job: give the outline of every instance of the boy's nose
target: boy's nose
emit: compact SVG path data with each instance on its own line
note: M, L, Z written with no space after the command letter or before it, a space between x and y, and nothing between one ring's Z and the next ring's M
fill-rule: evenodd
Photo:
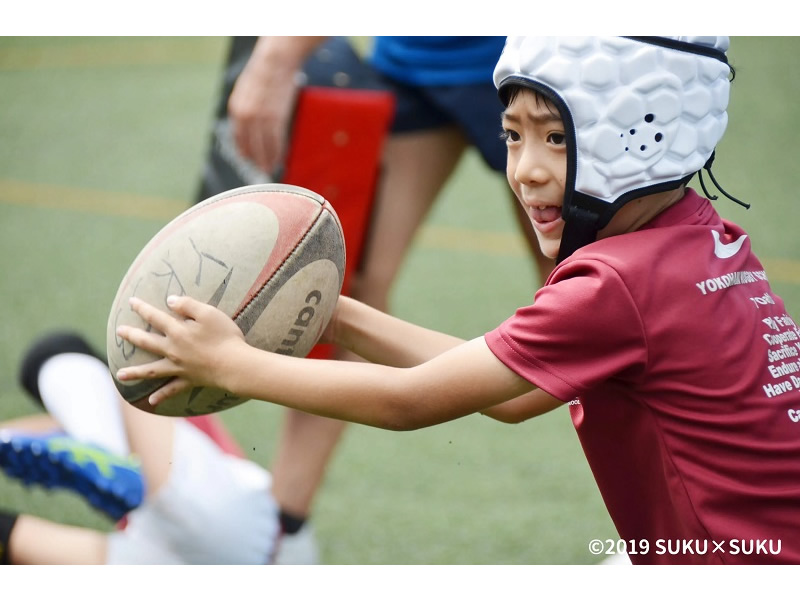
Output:
M521 155L515 169L515 178L520 184L543 183L547 179L548 173L536 151L532 150L525 150Z

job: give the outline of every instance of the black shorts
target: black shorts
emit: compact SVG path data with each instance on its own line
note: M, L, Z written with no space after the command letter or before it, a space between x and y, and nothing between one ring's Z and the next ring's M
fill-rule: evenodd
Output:
M406 85L386 77L382 77L382 83L396 95L396 112L391 131L398 133L426 130L449 125L458 126L473 146L477 149L488 166L495 171L505 172L507 154L506 145L502 139L501 114L503 107L493 83L452 86L414 86Z

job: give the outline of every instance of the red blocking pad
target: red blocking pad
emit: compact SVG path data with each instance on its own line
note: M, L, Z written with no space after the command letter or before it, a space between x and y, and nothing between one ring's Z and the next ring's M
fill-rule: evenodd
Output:
M340 220L346 247L346 263L342 293L347 294L352 273L360 262L378 181L382 148L394 114L394 99L391 93L384 91L309 86L302 89L299 94L292 130L292 136L282 182L307 188L320 194L332 204ZM308 356L314 358L330 358L334 349L328 345L318 344Z

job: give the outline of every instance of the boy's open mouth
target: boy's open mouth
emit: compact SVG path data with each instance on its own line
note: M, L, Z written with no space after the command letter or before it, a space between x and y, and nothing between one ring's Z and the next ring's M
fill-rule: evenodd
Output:
M557 220L561 218L562 210L560 206L547 206L545 207L534 207L530 208L530 215L533 220L539 223L549 223Z

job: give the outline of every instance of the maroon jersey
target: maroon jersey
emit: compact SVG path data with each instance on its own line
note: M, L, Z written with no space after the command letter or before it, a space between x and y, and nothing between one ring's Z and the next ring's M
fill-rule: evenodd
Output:
M788 314L781 299L770 288L764 268L752 252L749 238L741 228L721 219L709 202L689 189L683 199L636 232L600 240L585 247L559 265L529 307L525 307L485 337L490 349L513 371L570 405L571 417L605 503L634 563L800 563L800 327Z

